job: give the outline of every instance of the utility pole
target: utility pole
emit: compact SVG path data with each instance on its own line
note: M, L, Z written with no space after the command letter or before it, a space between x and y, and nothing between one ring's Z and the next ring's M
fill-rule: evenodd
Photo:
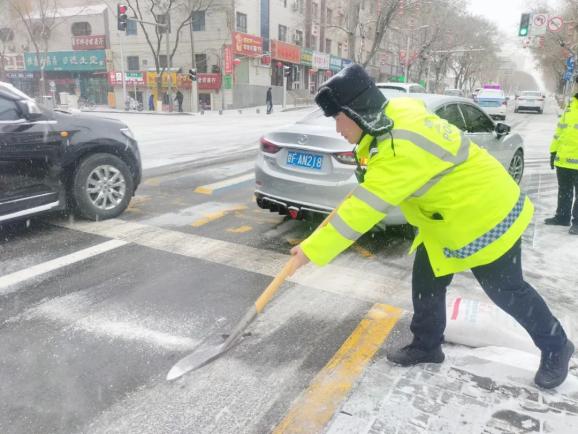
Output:
M121 34L120 35L117 31L117 35L119 38L120 42L120 46L121 62L120 60L121 68L122 79L123 99L122 103L126 109L127 94L126 87L125 67L124 46L124 39Z
M167 84L168 88L167 92L168 98L168 111L171 112L172 110L172 103L173 99L171 94L172 88L171 63L169 34L170 32L170 17L169 12L167 9L166 18L167 22L165 24L166 48L166 62L168 73L168 79Z

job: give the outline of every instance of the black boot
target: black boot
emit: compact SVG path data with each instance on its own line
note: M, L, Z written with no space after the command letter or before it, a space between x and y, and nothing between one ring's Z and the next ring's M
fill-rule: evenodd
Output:
M570 227L569 232L569 234L576 235L578 235L578 224L574 224Z
M574 351L574 345L568 339L565 345L559 352L542 352L541 360L539 369L536 374L535 379L536 385L545 389L550 389L558 386L563 383L566 378L568 373L569 363L571 357Z
M388 360L402 366L409 366L424 363L443 363L445 356L441 349L441 345L429 350L423 349L413 343L397 350L392 353L387 355Z
M545 225L549 225L570 226L570 218L562 218L558 216L553 216L555 217L548 218L544 220Z

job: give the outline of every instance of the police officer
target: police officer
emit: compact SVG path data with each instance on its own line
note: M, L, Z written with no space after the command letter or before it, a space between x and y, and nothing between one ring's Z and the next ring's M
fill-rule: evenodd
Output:
M574 347L542 298L531 285L524 281L521 266L521 236L532 218L533 205L498 161L470 140L457 128L428 111L421 100L410 98L386 99L360 65L354 64L344 69L322 85L315 99L325 115L335 117L337 131L350 143L357 144L355 154L358 161L367 160L366 172L360 171L360 184L349 198L344 201L328 224L291 250L298 268L310 261L318 265L325 265L386 216L391 209L399 206L409 222L419 230L411 250L416 252L412 280L413 317L411 327L414 337L412 343L388 355L390 361L405 366L421 363L440 363L445 359L441 347L446 321L445 295L454 273L470 269L488 296L500 307L515 318L527 331L543 354L535 379L536 384L544 388L555 388L565 380Z
M578 92L572 98L558 124L557 129L550 147L550 164L552 169L556 168L558 184L558 196L556 215L545 220L545 224L552 225L570 226L569 233L578 236Z

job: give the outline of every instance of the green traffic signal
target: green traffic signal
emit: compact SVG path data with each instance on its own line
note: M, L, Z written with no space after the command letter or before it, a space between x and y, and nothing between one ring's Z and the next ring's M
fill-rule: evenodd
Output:
M519 30L519 36L523 37L528 36L529 31L530 19L531 15L527 13L521 15L521 18Z

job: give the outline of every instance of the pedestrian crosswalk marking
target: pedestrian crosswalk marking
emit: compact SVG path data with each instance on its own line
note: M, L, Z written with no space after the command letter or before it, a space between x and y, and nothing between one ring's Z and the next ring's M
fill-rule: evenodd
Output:
M215 191L238 184L240 184L248 181L254 179L254 173L251 173L236 177L227 179L222 181L198 187L195 190L195 192L200 194L209 195L213 194Z
M92 234L117 239L158 250L224 265L246 271L274 277L288 260L289 255L245 245L157 227L135 222L130 222L117 219L112 219L99 222L74 222L62 221L53 223L59 226ZM289 282L332 293L365 301L375 302L384 299L397 301L404 294L409 291L409 284L376 272L359 267L353 268L332 264L320 268L310 264L288 279ZM363 281L363 285L358 284Z
M18 284L64 267L110 251L123 246L128 243L117 239L113 239L97 245L42 263L38 264L16 272L0 277L0 295L5 295L16 291Z

